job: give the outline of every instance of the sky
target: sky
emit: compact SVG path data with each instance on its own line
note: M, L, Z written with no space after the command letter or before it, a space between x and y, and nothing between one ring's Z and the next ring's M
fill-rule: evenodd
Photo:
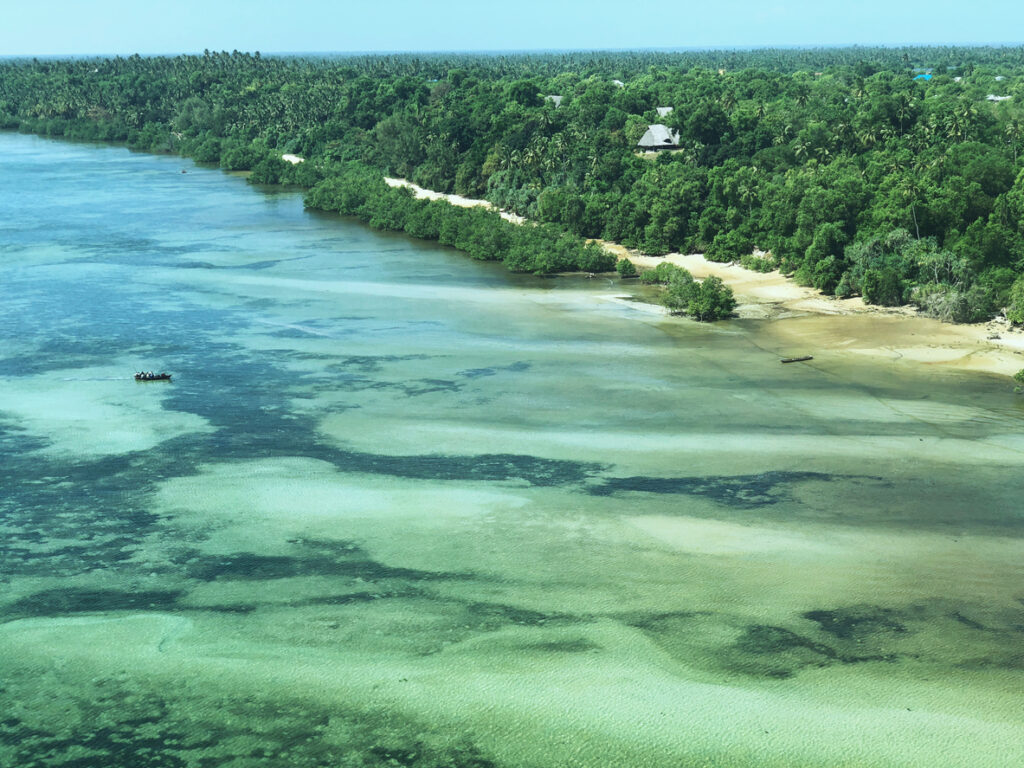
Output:
M1020 0L818 0L616 0L359 0L113 0L13 0L0 9L0 56L100 54L130 55L200 53L205 49L270 53L331 52L460 51L758 47L789 46L1014 43L1024 42L1024 3Z

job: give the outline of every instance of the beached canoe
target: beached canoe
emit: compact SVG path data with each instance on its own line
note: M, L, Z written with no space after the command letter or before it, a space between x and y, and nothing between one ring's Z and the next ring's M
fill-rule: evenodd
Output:
M781 359L781 363L789 363L805 361L812 360L814 356L806 356L788 358Z
M163 372L159 373L138 372L134 374L135 381L158 381L171 380L171 374Z

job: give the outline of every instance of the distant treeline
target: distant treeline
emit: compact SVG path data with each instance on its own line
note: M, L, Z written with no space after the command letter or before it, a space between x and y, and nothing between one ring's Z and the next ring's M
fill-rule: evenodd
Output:
M387 190L360 203L363 213L340 204L354 162L441 191L479 197L548 225L504 238L607 238L652 254L690 250L757 269L780 268L800 282L838 296L861 295L870 303L896 305L912 302L936 317L960 321L981 320L1004 308L1017 323L1024 319L1024 49L932 47L466 56L445 55L298 59L222 52L189 57L59 61L8 61L0 64L0 126L48 135L120 141L145 150L176 152L232 169L252 169L254 180L316 186L309 204L346 210L383 226L434 233L432 207ZM560 245L547 255L530 259L496 250L491 256L523 270L540 271L583 266L592 255ZM641 155L635 145L650 124L660 122L679 135L678 149ZM469 220L498 217L478 211L451 215ZM376 206L386 204L406 212L393 220ZM294 166L280 160L285 152L307 158ZM437 224L438 240L451 240Z

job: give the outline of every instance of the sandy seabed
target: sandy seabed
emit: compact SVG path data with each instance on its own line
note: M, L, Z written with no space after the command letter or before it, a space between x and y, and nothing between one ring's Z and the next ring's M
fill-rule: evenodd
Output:
M46 175L60 162L40 139L0 136L39 158L0 194L27 245L0 264L0 280L21 303L0 303L0 331L18 343L0 347L0 578L0 765L4 768L552 768L693 768L1002 768L1024 764L1021 655L1024 567L1020 519L1024 410L1003 379L955 370L962 362L912 359L927 321L868 312L837 315L785 306L785 281L744 305L736 321L707 325L668 317L627 282L513 275L446 249L305 212L298 196L263 196L215 170L180 175L177 160L72 145L59 183ZM87 217L55 247L37 222L55 187ZM174 382L153 385L130 380L139 367L173 370ZM814 354L809 365L779 365L780 354ZM98 219L120 236L89 241ZM114 200L96 208L98 190Z

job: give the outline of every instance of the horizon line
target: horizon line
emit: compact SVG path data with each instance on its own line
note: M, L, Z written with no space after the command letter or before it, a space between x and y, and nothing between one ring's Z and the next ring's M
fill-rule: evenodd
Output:
M860 48L871 49L929 48L946 47L966 49L984 47L1003 48L1024 47L1024 41L881 43L823 43L811 45L800 44L695 46L661 46L610 48L600 47L535 48L451 49L316 51L272 51L205 48L199 51L113 53L109 52L79 53L32 53L0 55L0 60L23 59L76 59L105 58L202 56L206 53L236 53L284 58L321 57L398 56L480 55L487 56L510 55L545 55L571 53L709 53L750 52L774 50L805 51L835 50Z

